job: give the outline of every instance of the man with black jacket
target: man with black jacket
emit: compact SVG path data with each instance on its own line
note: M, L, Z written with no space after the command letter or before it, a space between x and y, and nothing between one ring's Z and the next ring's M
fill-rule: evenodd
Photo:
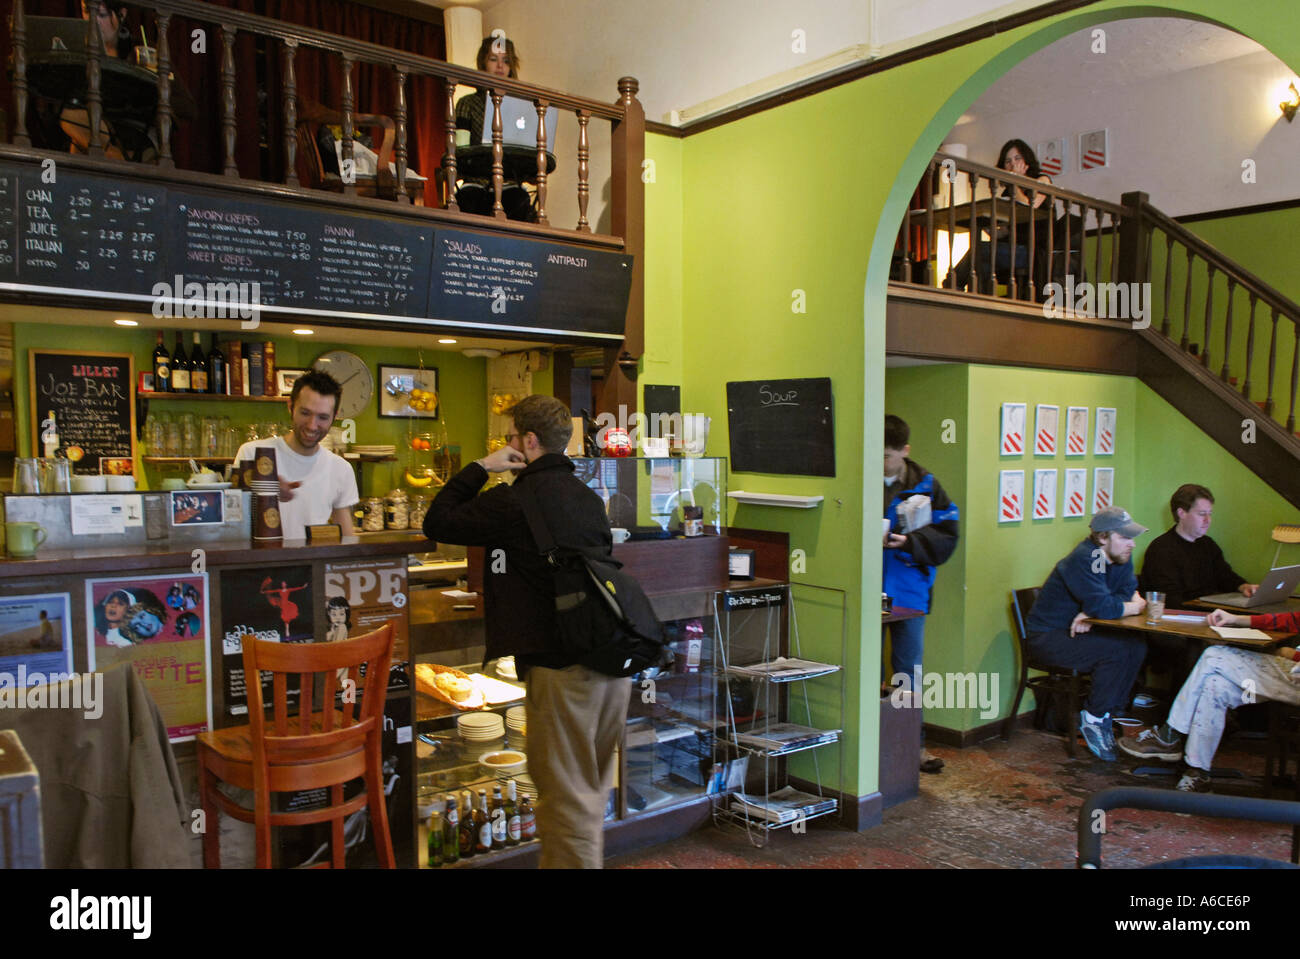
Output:
M613 772L614 753L626 720L631 680L607 676L574 662L560 651L555 625L553 574L532 536L514 487L502 485L478 495L490 472L517 471L516 485L528 484L558 547L612 554L612 539L602 500L573 475L574 464L563 454L573 430L569 410L556 398L531 394L511 409L514 432L507 434L508 445L467 466L451 480L431 504L424 522L424 535L441 542L485 547L484 595L487 660L512 654L527 686L526 712L529 771L540 792L537 814L542 868L600 868L603 860L603 820Z

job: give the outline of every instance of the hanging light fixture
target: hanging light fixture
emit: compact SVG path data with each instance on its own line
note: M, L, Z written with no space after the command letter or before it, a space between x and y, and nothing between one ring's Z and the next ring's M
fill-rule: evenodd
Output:
M1292 122L1300 105L1300 90L1298 90L1294 81L1289 84L1289 96L1279 103L1279 107L1288 122Z

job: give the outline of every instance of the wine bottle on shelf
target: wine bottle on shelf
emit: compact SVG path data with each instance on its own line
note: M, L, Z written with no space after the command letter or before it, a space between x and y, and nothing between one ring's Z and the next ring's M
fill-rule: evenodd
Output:
M521 834L522 826L517 794L517 786L513 778L508 781L505 808L507 820L507 834L506 843L510 846L518 845L521 841Z
M178 330L176 334L175 347L172 354L171 375L172 392L179 393L188 393L190 389L190 366L183 344L182 335Z
M492 834L493 848L503 848L507 845L508 833L508 817L505 810L501 787L498 785L493 787L493 794L490 814L492 821Z
M473 856L475 849L475 841L476 831L472 803L472 794L466 789L462 794L463 814L460 819L458 838L459 855L463 860Z
M450 793L445 798L444 833L442 848L443 861L449 864L457 862L459 858L459 825L460 821L458 803L456 796Z
M47 460L55 458L60 445L60 441L57 431L54 412L50 411L47 419L43 425L47 427L42 434L44 456Z
M208 392L225 396L228 392L227 381L226 358L220 349L216 333L213 333L211 348L207 355L208 375Z
M205 393L209 392L207 359L201 347L201 340L199 331L193 331L193 348L190 358L190 391L196 393Z
M160 329L157 333L156 347L153 353L153 364L154 390L158 392L171 392L171 358L165 346L163 333Z
M492 823L489 815L487 794L485 790L480 789L477 793L478 799L478 806L475 811L475 826L476 828L474 853L478 855L490 852L493 847Z

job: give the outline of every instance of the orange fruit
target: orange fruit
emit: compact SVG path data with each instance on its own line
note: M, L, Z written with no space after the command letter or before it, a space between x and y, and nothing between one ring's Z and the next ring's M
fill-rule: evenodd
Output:
M83 449L78 446L69 446L66 451L66 458L70 461L75 463L83 459L85 454Z

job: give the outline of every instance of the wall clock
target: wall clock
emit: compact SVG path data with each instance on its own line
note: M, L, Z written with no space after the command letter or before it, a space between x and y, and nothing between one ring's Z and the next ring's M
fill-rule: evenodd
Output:
M331 350L320 355L312 364L312 369L327 372L341 384L343 391L336 415L340 419L353 418L366 408L373 399L375 386L374 378L366 362L354 353L344 350Z

